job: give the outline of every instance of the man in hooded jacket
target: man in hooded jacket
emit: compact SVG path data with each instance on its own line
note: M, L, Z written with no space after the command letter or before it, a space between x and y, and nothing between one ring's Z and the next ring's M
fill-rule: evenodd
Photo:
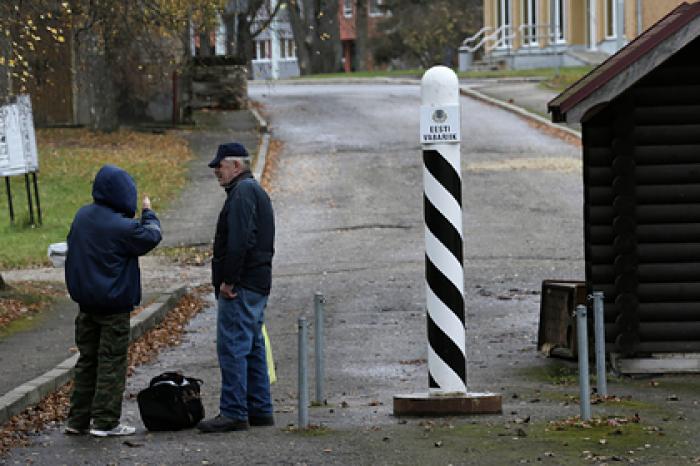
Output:
M88 432L99 437L133 434L136 428L120 424L122 400L126 379L130 313L141 301L141 285L138 258L155 248L161 239L160 224L147 196L143 198L141 220L134 219L137 203L136 183L126 171L111 165L104 165L97 174L92 189L93 203L84 206L77 212L68 235L68 250L65 267L65 279L71 297L80 307L75 323L75 338L80 355L75 367L74 384L65 434L84 434Z

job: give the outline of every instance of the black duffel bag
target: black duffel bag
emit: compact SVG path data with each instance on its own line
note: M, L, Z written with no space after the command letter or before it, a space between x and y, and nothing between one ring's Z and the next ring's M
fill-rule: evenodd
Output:
M200 387L202 380L185 376L177 372L165 372L153 378L150 382L149 387L140 391L137 396L137 400L142 421L147 429L151 431L168 431L179 430L193 427L205 416L200 394Z

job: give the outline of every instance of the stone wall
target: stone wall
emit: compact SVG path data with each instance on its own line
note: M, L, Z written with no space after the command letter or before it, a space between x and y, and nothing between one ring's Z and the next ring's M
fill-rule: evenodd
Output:
M248 70L244 65L228 63L224 59L220 60L199 60L194 63L192 69L191 96L187 105L192 110L204 108L211 108L237 110L248 108L247 79Z

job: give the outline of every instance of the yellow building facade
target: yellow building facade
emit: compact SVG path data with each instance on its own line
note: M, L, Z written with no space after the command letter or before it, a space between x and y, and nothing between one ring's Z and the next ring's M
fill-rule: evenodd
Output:
M519 60L524 66L512 66L517 68L527 67L528 61L533 67L538 65L537 56L544 58L548 53L561 54L570 51L595 52L601 55L614 53L623 45L632 40L684 1L680 0L483 0L483 28L475 37L465 40L462 49L472 52L482 49L484 56L498 56L515 58L510 65L516 65L518 56L529 56L530 60ZM563 66L577 64L573 58ZM623 29L621 37L617 34L619 29Z

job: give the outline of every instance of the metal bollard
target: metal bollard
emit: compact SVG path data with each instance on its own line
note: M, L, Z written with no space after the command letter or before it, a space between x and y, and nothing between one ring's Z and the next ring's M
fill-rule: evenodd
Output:
M324 355L323 351L324 343L324 308L323 310L324 297L320 292L316 292L314 296L315 320L315 404L321 405L324 401Z
M307 362L307 323L303 316L298 319L298 407L298 429L305 429L309 426L308 404L308 385Z
M604 397L608 395L607 390L606 371L605 348L604 304L604 296L603 292L593 292L594 311L595 331L595 348L596 358L597 380L596 388L599 396Z
M579 368L580 402L581 420L591 420L590 394L588 358L587 323L587 313L586 306L582 305L578 305L575 312L577 319L577 345Z

